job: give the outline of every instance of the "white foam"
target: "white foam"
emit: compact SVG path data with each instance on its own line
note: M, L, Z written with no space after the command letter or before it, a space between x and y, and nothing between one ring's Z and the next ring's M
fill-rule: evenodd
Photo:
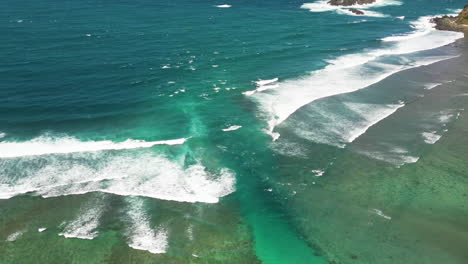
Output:
M431 19L435 17L443 16L441 13L440 15L432 16L425 16L421 17L415 21L411 22L410 26L415 29L413 32L411 32L404 34L395 35L388 37L382 39L382 41L387 42L391 42L409 40L422 37L430 34L434 34L434 32L441 32L439 31L438 31L434 28L435 24L431 23ZM437 48L441 45L437 44ZM456 14L448 14L451 15L458 15ZM460 35L464 33L462 33L457 34ZM452 41L448 43L450 43L454 41L453 39Z
M66 225L62 233L59 233L59 236L62 236L66 238L75 238L91 240L97 237L98 233L97 228L104 209L105 203L100 199L93 199L87 203L84 208L81 209L78 214L78 217Z
M405 16L398 16L394 18L396 18L402 20L406 19L405 18Z
M6 135L6 133L0 132L0 139L5 137Z
M313 101L326 97L355 91L367 87L380 81L395 73L403 70L430 64L447 59L453 56L442 56L410 58L402 55L435 48L449 44L462 37L463 33L444 31L438 31L431 27L426 28L430 18L420 18L414 27L423 27L424 34L420 33L418 28L413 33L384 41L385 48L374 50L366 50L361 53L346 55L327 61L330 64L323 69L312 72L309 76L294 80L287 80L279 83L279 87L272 89L268 92L253 92L250 97L258 103L261 109L261 117L267 119L269 134L273 133L273 129L280 124L299 108ZM391 55L397 59L390 63L385 63L381 61Z
M357 138L366 132L369 128L396 112L400 108L404 106L404 103L399 104L379 105L367 104L348 103L346 104L352 111L359 113L363 117L365 121L360 123L362 125L350 128L348 134L343 138L348 142L353 142Z
M56 137L43 136L24 142L10 142L6 141L0 142L0 158L7 158L42 155L53 154L61 154L81 152L93 152L107 150L117 150L143 148L149 148L158 145L173 145L184 144L188 138L184 138L171 140L155 141L149 141L128 139L122 142L114 142L109 140L99 141L81 141L74 137L67 136L63 137Z
M369 21L365 19L361 19L363 20L353 21L348 23L354 24L363 23ZM342 50L348 50L346 49L339 49Z
M161 254L166 252L168 245L168 236L167 232L164 228L160 228L156 231L152 228L150 223L149 218L144 211L144 204L142 199L136 198L127 199L128 207L127 214L130 219L130 227L129 231L130 235L129 242L129 246L135 249L147 251L154 254Z
M6 239L6 241L11 242L15 241L19 238L24 234L26 230L22 230L15 232L9 235Z
M328 12L333 11L339 14L343 14L356 16L357 15L349 11L350 8L360 9L364 9L364 16L371 16L382 17L387 16L380 13L373 11L369 11L368 9L376 8L386 6L397 5L401 5L403 2L392 0L377 0L375 3L363 5L341 6L336 6L328 4L329 0L324 0L311 3L304 3L301 8L310 10L312 12ZM361 16L363 15L358 15Z
M323 176L325 172L324 170L316 169L318 170L314 170L310 171L315 175L313 176L319 177Z
M47 230L47 228L43 227L39 228L38 227L38 232L43 232Z
M190 223L186 230L188 239L191 241L195 240L194 239L193 224Z
M319 107L315 108L313 113L317 116L320 116L320 125L309 122L308 118L304 120L292 120L289 126L299 137L319 143L327 144L343 148L348 143L352 142L367 131L371 127L394 113L400 108L404 106L404 103L396 104L379 104L357 103L345 102L342 106L343 110L334 112ZM311 119L315 117L312 115Z
M222 8L229 8L233 5L224 4L222 5L218 5L215 7Z
M357 152L366 156L372 159L378 160L393 164L399 167L406 164L416 163L419 159L419 157L411 156L407 150L400 148L393 148L393 149L383 152L385 151L373 151L369 152L365 151L357 151Z
M250 96L258 92L261 92L266 90L278 88L280 86L278 85L264 85L266 86L261 86L254 90L243 92L244 95Z
M257 85L258 86L262 86L274 83L278 81L280 79L278 78L272 78L274 79L266 80L259 80L255 82Z
M272 149L276 152L282 155L287 156L293 156L301 158L306 158L310 157L307 154L307 150L303 145L293 142L289 142L286 138L286 140L275 142L271 145Z
M439 122L445 125L453 120L454 116L457 120L458 119L461 113L464 109L449 109L440 112L437 114L437 118Z
M221 130L225 132L231 131L234 131L239 129L243 127L239 125L234 125L227 128Z
M430 144L434 144L443 136L435 134L438 132L434 131L431 131L433 132L424 132L421 134L423 138L425 143Z
M257 87L255 90L247 91L242 94L249 96L250 96L258 92L266 91L266 90L278 88L280 86L276 84L275 83L280 79L278 78L273 78L275 79L265 80L259 80L255 82L257 86Z
M390 216L386 215L380 210L376 209L372 209L371 212L375 213L375 214L384 218L388 220L391 220L392 218Z
M235 189L235 176L227 169L219 169L217 174L209 171L201 165L196 164L185 167L177 161L172 161L165 157L146 153L131 153L111 155L104 153L75 153L73 157L61 156L50 156L36 161L33 157L27 157L19 160L0 159L0 199L7 199L14 196L30 192L45 197L51 197L92 192L103 192L126 196L143 196L166 200L171 200L183 202L196 202L215 203L222 197L232 193ZM20 178L14 171L14 167L22 167Z
M430 90L443 84L441 83L427 83L429 84L425 84L424 87L425 90Z

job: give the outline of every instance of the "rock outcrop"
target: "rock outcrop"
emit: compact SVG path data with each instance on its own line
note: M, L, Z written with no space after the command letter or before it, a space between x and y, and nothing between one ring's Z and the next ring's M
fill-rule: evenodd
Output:
M328 2L330 5L339 6L347 6L360 5L371 4L376 2L376 0L331 0Z
M449 16L435 17L430 21L436 24L436 29L441 30L456 31L461 32L468 33L468 4L460 13L458 16Z
M350 8L349 11L357 15L364 15L365 13L361 10L353 8Z

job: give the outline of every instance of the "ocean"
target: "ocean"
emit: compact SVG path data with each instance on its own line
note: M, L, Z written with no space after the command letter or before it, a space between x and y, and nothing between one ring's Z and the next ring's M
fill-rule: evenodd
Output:
M433 263L462 264L468 262L467 149L468 120L463 113L468 104L468 46L461 33L434 30L430 17L460 12L466 0L380 0L362 8L366 15L360 17L343 8L329 6L326 1L164 0L45 0L41 1L3 0L0 4L0 248L0 263L187 263L342 264Z

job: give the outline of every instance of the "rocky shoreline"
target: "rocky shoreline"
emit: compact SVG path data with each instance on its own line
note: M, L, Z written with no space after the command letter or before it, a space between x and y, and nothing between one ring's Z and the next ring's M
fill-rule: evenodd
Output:
M435 23L435 28L439 30L453 31L462 32L466 34L464 35L468 34L468 5L463 9L458 16L448 16L436 17L432 19L431 18L431 22Z

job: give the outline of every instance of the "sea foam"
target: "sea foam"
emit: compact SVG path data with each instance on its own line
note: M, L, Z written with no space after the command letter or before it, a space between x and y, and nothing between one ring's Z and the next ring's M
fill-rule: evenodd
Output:
M434 144L443 136L436 134L438 132L434 131L430 131L432 132L424 132L421 134L423 138L425 143L430 144Z
M104 200L100 199L91 199L78 213L77 218L70 222L65 224L65 227L62 233L58 235L67 238L75 238L91 240L95 238L98 234L97 228L105 206Z
M404 106L402 102L398 104L377 104L363 103L345 102L339 105L332 105L337 111L330 111L330 109L318 106L310 109L312 116L305 118L292 119L288 120L288 128L292 130L298 136L305 139L319 143L331 145L343 148L346 144L354 141L371 127L394 113L400 108ZM313 119L320 123L319 125L307 120Z
M323 69L312 72L310 75L297 79L279 82L277 88L255 93L249 96L260 105L260 116L267 120L268 127L265 131L276 138L280 137L273 130L299 108L314 101L322 98L356 91L376 83L400 71L433 63L452 58L454 56L424 56L408 57L408 54L440 47L451 43L458 39L464 37L462 33L435 30L432 26L428 17L424 17L413 23L415 31L403 36L396 36L382 40L382 49L365 50L361 53L346 55L326 61L330 64ZM394 56L392 62L386 62L390 56Z
M177 145L182 144L189 138L184 138L171 140L153 141L148 141L129 139L122 142L114 142L109 140L99 141L81 141L74 137L67 136L65 137L54 137L42 136L31 140L23 142L18 142L4 141L0 143L0 158L9 158L27 156L31 156L51 154L61 154L81 152L93 152L107 150L117 150L143 148L149 148L158 145Z
M328 12L332 11L338 14L357 16L383 17L388 16L375 11L369 11L368 9L376 8L385 6L400 5L402 4L402 2L393 0L377 0L375 3L363 5L342 6L338 6L330 5L328 0L324 0L311 3L304 3L301 8L310 10L312 12ZM353 8L364 10L364 15L356 15L348 9Z
M163 228L159 228L156 230L151 227L149 216L145 213L144 202L141 198L131 197L126 200L128 205L127 210L127 214L130 220L130 227L128 231L129 235L129 246L135 249L147 251L154 254L160 254L166 252L168 245L168 236L167 231Z
M227 128L221 130L225 132L226 132L238 130L239 129L243 127L239 125L234 125Z
M183 202L194 202L217 203L218 199L233 192L235 188L235 178L233 173L227 169L219 169L215 172L209 171L199 163L186 166L178 161L168 159L167 157L146 152L144 153L130 153L119 153L112 155L108 153L80 153L34 157L25 157L13 159L0 159L0 199L7 199L14 196L26 193L31 193L45 197L49 197L96 192L103 192L126 196L143 196L166 200L171 200ZM17 167L21 167L21 173L16 172Z

